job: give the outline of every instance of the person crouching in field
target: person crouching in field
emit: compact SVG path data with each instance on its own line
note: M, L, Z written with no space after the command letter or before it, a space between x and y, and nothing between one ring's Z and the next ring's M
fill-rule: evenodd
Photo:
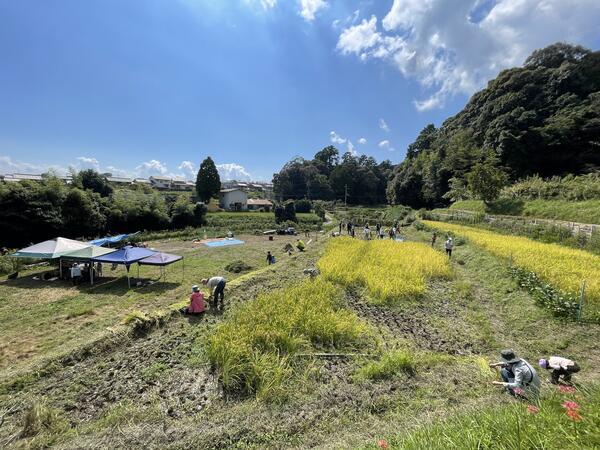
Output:
M491 368L502 367L501 372L502 382L497 381L491 382L495 385L504 386L509 394L531 400L535 399L539 395L540 385L540 380L533 366L525 360L516 356L512 349L501 350L501 362L488 364Z
M181 309L180 312L187 315L199 315L204 313L205 311L204 295L199 289L197 285L192 285L192 292L190 298L190 302L189 306Z
M216 276L209 279L203 279L202 284L207 286L210 290L212 300L211 307L218 311L218 304L220 303L222 311L224 308L224 291L226 284L225 278L218 276Z
M580 368L576 362L566 358L556 356L552 356L547 359L540 359L539 364L543 369L552 370L550 382L553 384L559 384L561 375L565 383L570 383L572 374L580 371Z
M431 240L431 247L434 247L435 244L437 239L437 233L435 232L433 232Z

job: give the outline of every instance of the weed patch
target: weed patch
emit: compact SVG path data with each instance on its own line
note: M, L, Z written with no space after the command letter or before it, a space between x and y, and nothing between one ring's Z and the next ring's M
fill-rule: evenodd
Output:
M359 381L366 379L375 381L382 380L387 380L402 375L412 375L416 372L416 367L413 355L407 350L397 350L383 355L379 361L369 363L357 370L356 377Z

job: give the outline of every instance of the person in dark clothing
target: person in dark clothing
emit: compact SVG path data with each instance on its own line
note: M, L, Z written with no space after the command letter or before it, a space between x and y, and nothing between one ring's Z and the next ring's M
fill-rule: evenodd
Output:
M268 265L271 265L275 263L275 257L272 255L270 251L268 251L267 254L267 261Z
M576 362L566 358L556 356L552 356L547 359L540 359L539 362L540 367L548 370L552 370L550 382L553 384L559 384L561 375L564 382L570 383L572 374L579 372L580 368Z
M346 226L347 230L347 234L350 235L351 235L352 230L353 226L351 221L349 221Z
M433 234L431 240L431 247L434 247L435 244L437 239L437 232L433 232Z

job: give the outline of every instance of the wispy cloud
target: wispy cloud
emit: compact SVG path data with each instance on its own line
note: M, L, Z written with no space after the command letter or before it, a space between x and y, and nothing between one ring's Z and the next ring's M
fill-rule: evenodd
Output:
M380 142L379 141L378 147L384 150L391 151L395 151L395 150L392 146L389 140L384 140Z
M379 128L387 132L391 131L390 130L389 126L383 118L380 118L378 124L379 124Z
M316 18L316 14L321 10L328 6L327 1L323 0L299 0L300 11L300 15L307 21L311 22Z

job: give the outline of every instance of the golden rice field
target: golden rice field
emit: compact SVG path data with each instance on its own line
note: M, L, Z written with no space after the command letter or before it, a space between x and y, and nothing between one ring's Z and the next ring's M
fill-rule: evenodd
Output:
M443 222L423 221L426 225L444 232L452 232L465 237L471 242L497 256L505 258L512 258L513 264L517 266L535 273L541 278L555 287L564 291L572 293L579 292L582 281L586 279L586 299L594 303L600 302L600 256L581 250L570 248L556 244L541 243L524 237L503 235L485 230Z
M452 274L447 258L427 245L415 242L396 242L388 240L363 241L346 237L339 237L329 243L324 255L318 262L318 268L327 279L347 285L355 284L367 287L373 303L390 303L421 295L425 292L427 280L434 278L449 278Z

